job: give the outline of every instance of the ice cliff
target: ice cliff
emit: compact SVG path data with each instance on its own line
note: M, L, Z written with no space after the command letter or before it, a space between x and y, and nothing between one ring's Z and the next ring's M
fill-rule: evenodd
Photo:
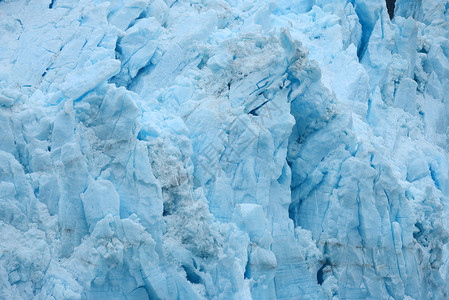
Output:
M394 18L390 20L384 0L301 0L297 1L181 0L2 0L0 10L0 299L448 299L449 291L449 2L445 0L396 0Z

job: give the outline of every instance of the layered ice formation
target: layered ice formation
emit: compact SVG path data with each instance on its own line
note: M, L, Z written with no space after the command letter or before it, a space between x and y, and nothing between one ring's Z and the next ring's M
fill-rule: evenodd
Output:
M0 299L449 299L449 32L449 2L445 0L397 0L392 21L384 0L301 0L297 1L183 0L2 0L0 10Z

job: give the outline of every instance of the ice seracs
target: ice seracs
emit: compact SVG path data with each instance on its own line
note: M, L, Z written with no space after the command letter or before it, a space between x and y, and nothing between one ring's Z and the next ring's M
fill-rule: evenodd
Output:
M444 299L448 297L448 240L449 160L448 156L449 100L446 92L449 82L448 4L443 1L396 1L394 18L390 20L384 0L328 1L212 1L130 0L122 1L18 0L0 2L0 234L0 298L16 299L346 299Z

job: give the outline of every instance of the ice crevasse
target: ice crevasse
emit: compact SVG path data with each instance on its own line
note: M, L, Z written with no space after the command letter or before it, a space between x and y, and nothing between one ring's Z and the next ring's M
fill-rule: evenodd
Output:
M179 0L2 0L0 10L0 299L449 299L449 45L449 2L445 0L397 0L391 21L384 0L303 0L299 1Z

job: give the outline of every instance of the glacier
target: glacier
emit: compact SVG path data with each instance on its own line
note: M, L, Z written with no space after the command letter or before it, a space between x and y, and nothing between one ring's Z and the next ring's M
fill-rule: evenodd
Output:
M0 299L449 299L449 63L449 0L396 0L392 20L384 0L305 0L301 1L191 0L0 0Z

